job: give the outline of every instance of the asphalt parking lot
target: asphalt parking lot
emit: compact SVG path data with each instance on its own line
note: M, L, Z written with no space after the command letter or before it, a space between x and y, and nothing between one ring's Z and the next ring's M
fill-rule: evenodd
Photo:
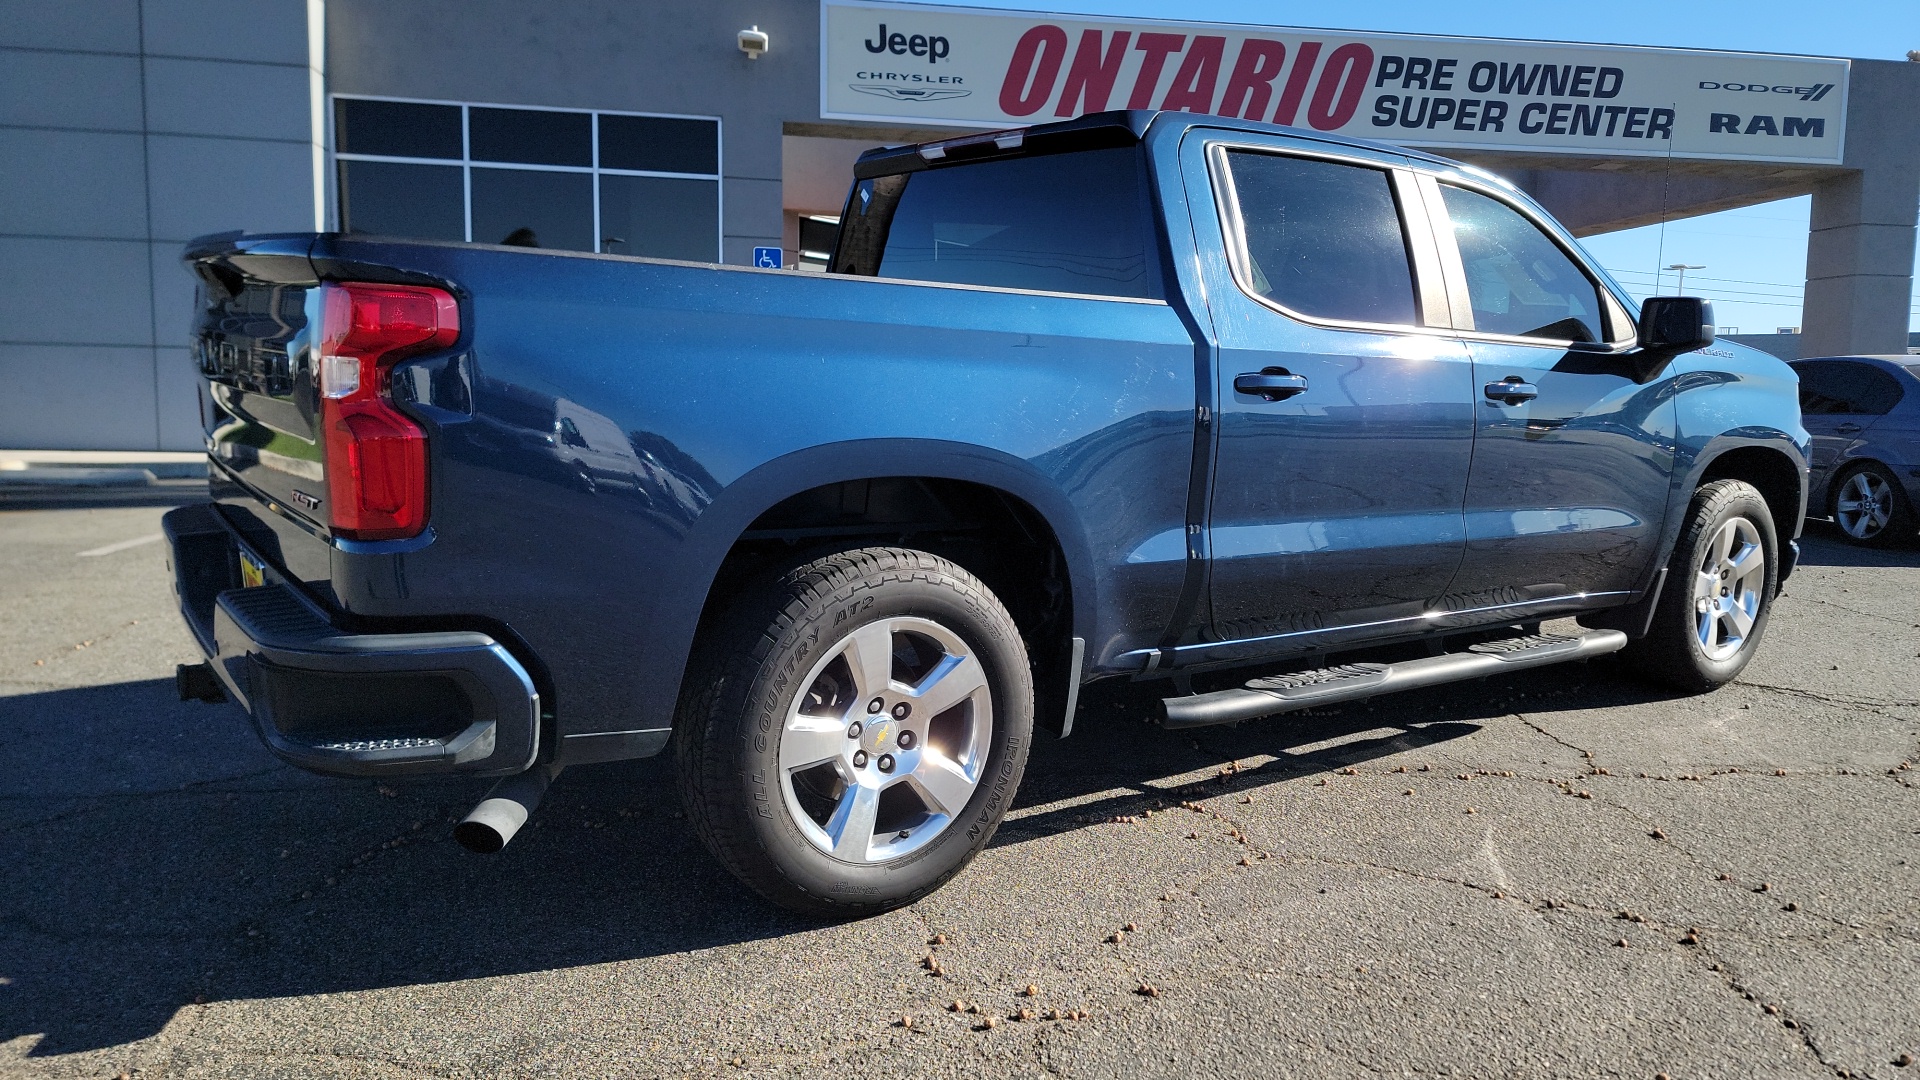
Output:
M1019 801L989 850L957 881L915 907L855 924L817 925L766 907L710 862L681 822L664 760L582 768L564 775L533 827L497 858L466 855L448 835L486 783L323 780L277 764L233 709L174 701L173 664L199 659L170 602L157 521L173 492L0 505L0 1077L840 1075L1758 1077L1920 1077L1920 1005L1920 549L1862 553L1815 526L1758 659L1738 683L1708 697L1675 697L1600 666L1568 666L1190 736L1160 731L1125 689L1092 694L1075 737L1038 746Z

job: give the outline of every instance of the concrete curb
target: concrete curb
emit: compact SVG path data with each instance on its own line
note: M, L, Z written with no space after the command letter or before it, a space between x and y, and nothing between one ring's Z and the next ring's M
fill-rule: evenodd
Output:
M0 488L93 487L146 487L163 480L203 479L208 475L205 454L190 452L68 451L0 450Z

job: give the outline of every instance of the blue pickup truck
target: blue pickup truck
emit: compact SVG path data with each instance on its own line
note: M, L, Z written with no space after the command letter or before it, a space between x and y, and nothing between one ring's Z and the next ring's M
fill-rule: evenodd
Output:
M504 846L562 767L674 752L687 815L718 860L769 900L808 912L858 916L911 902L951 878L985 845L1015 794L1035 732L1070 733L1081 686L1099 679L1160 680L1168 728L1216 724L1619 652L1640 671L1699 692L1731 680L1752 657L1797 549L1810 452L1789 367L1761 352L1714 342L1708 304L1692 297L1633 302L1539 206L1492 174L1401 148L1204 115L1125 112L869 152L859 160L826 274L351 235L219 236L191 246L212 498L166 515L179 606L209 661L179 671L182 696L241 704L273 751L300 767L345 777L458 774L503 778L455 834L476 851Z

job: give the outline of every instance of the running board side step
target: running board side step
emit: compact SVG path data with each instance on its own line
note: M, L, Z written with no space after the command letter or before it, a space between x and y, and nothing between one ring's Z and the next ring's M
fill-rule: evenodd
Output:
M1164 699L1164 728L1181 729L1237 722L1321 705L1358 700L1382 694L1443 684L1607 654L1623 649L1630 639L1620 630L1603 629L1575 635L1536 634L1475 644L1465 651L1388 664L1360 663L1254 679L1241 688Z

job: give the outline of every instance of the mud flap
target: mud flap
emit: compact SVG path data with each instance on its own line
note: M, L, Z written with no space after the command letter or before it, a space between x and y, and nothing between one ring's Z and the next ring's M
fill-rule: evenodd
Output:
M1084 662L1085 638L1074 637L1065 642L1050 661L1037 667L1035 674L1035 726L1062 739L1071 733L1081 687L1081 676Z
M1617 629L1627 634L1630 640L1639 640L1647 636L1667 578L1668 568L1663 566L1656 573L1652 582L1641 599L1626 605L1578 615L1576 620L1581 626L1591 629Z

